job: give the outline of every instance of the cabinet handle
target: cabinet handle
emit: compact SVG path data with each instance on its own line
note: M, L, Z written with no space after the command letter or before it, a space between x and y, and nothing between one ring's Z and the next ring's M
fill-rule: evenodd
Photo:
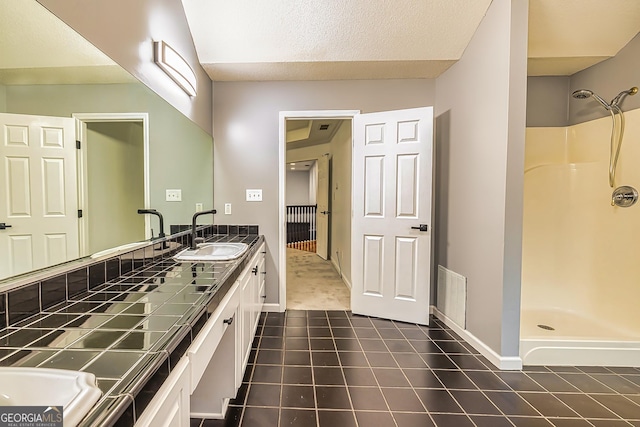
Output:
M257 266L252 269L252 273L255 275L257 275L258 271L258 267Z
M267 294L261 296L262 299L266 299L266 295Z
M231 317L227 319L224 319L223 322L224 324L231 325L233 323L234 317L234 316Z

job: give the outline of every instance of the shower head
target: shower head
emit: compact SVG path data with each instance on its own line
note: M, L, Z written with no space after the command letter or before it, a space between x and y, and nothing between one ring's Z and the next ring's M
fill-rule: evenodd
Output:
M598 101L605 109L609 110L611 107L606 101L592 91L587 89L580 89L573 92L572 96L577 99L586 99L592 97Z
M572 94L573 97L577 99L586 99L592 96L593 92L589 90L585 89L581 89L574 91Z
M634 95L638 92L638 88L637 87L633 87L628 90L623 91L618 94L611 102L610 105L613 106L618 106L618 105L626 95Z

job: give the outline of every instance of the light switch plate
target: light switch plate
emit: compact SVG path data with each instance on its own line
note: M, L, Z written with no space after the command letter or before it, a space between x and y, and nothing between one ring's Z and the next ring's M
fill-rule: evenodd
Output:
M231 203L225 203L224 211L225 215L230 215L232 212L231 207Z
M166 201L171 202L180 202L182 201L181 190L182 189L166 189Z
M262 201L262 189L246 189L246 201L255 202Z

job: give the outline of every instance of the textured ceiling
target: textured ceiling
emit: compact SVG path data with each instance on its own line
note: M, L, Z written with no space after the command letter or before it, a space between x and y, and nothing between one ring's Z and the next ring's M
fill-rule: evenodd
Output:
M459 59L490 4L490 0L392 0L381 1L359 0L344 1L332 0L282 0L277 2L209 0L182 0L193 35L200 61L211 78L215 81L365 79L390 78L435 78ZM570 75L614 55L640 31L640 0L530 0L529 39L529 75Z
M492 0L388 0L382 1L360 0L289 0L271 1L183 0L185 9L200 61L213 80L307 80L377 78L432 78L443 72L460 57Z
M32 84L111 83L137 81L118 65L34 0L0 0L0 26L2 33L0 40L0 83L9 84Z
M616 55L640 30L640 0L530 0L529 22L528 75L569 75Z

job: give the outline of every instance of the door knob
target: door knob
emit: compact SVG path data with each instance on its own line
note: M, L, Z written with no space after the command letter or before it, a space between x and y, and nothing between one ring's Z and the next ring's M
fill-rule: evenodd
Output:
M418 227L412 226L411 229L416 229L421 231L424 232L428 231L428 225L426 224L420 224Z
M4 223L0 223L0 230L3 230L7 228L11 228L12 226L8 224Z

